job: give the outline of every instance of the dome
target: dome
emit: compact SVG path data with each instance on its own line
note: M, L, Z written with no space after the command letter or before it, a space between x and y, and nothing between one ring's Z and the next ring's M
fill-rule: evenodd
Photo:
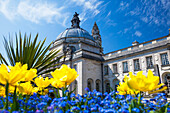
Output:
M73 17L71 21L72 23L71 28L67 28L64 32L60 33L60 34L57 38L57 40L62 38L73 37L80 37L81 39L81 37L89 39L93 41L95 41L92 35L88 34L90 33L85 30L81 28L80 29L79 23L80 25L80 21L78 16L79 14L78 15L76 11L74 15L73 16Z
M94 41L94 38L89 34L90 33L85 30L81 28L67 28L64 32L60 33L60 34L57 38L57 40L63 38L64 38L67 37L65 38L70 37L83 37Z

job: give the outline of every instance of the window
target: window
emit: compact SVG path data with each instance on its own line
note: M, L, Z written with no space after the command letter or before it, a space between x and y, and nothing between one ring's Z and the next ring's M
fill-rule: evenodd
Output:
M77 66L78 65L74 64L73 68L77 71Z
M127 61L125 62L123 62L123 72L128 72L128 65Z
M167 53L163 53L165 54L161 54L161 57L162 65L166 65L169 64L168 57Z
M147 68L152 68L153 66L152 60L152 56L148 56L150 57L146 57L146 60Z
M90 80L89 82L88 80L88 87L90 91L92 91L91 84Z
M139 59L135 59L134 62L134 70L136 71L140 70L140 68Z
M96 91L99 91L99 83L96 83Z
M105 66L104 67L104 75L108 75L108 65L107 65Z
M100 79L96 80L96 91L98 91L99 93L100 89L100 80L98 80Z
M117 64L113 64L113 73L118 73L117 68Z
M94 87L93 79L89 78L87 81L87 87L88 87L91 92L94 88L93 85Z
M106 92L110 93L110 83L108 81L106 84Z

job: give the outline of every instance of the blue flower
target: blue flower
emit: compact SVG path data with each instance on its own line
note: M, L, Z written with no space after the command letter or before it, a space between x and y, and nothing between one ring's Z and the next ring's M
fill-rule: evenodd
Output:
M170 113L170 107L168 107L167 110L168 113Z
M90 91L88 87L87 88L86 86L85 91L89 92Z
M76 96L74 93L71 93L70 97L72 98Z
M83 110L83 113L91 113L87 110Z
M137 108L133 108L132 111L136 112L134 113L139 113L141 111Z
M129 113L129 111L127 109L121 108L118 110L118 112L123 113Z
M71 111L77 111L78 110L79 112L80 108L76 106L73 106L71 109Z
M118 112L114 109L107 109L106 108L105 113L116 113Z

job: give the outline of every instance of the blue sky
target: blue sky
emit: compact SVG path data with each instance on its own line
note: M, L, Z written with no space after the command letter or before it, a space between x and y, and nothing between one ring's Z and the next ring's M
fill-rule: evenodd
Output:
M170 0L14 0L0 0L0 45L3 45L3 36L8 38L10 33L11 38L15 38L15 33L19 33L20 30L23 33L32 34L33 38L39 32L39 40L43 40L46 36L47 38L46 45L55 40L58 35L67 28L71 26L71 20L73 16L74 12L78 12L80 17L81 23L81 27L86 30L91 34L91 32L94 22L96 21L101 33L102 41L102 45L104 48L104 53L106 53L126 47L131 46L132 42L136 40L141 43L146 41L168 35L170 26ZM3 46L1 46L0 51L4 54Z

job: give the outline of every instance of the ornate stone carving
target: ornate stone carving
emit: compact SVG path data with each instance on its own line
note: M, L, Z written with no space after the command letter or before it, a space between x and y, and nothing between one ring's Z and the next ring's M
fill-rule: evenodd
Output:
M72 23L71 27L74 28L80 28L79 24L80 22L78 15L80 14L76 14L78 13L76 11L74 15L73 16L73 17L71 21Z

